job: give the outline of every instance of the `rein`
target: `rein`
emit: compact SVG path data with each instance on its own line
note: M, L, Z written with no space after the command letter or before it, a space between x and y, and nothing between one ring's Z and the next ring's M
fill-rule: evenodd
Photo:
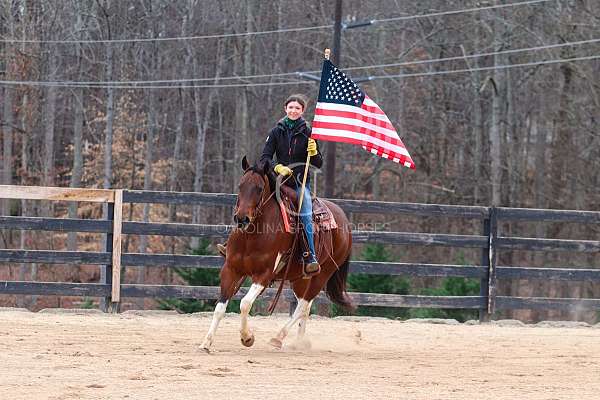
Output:
M265 200L265 193L267 188L269 184L268 178L266 175L262 177L264 182L263 188L261 192L260 200L255 210L253 223L255 223L257 219L261 216L263 212L263 208L274 195L276 194L277 190L274 190ZM282 184L286 183L292 176L288 176L282 180ZM237 213L237 209L239 204L239 197L236 202L236 206L233 213ZM250 168L243 173L245 174L253 169Z
M274 191L268 196L266 200L264 199L264 195L267 187L269 184L268 179L265 175L264 180L264 184L263 189L261 193L261 199L257 207L256 208L254 218L254 222L262 215L263 209L263 208L274 195L275 195L276 191Z

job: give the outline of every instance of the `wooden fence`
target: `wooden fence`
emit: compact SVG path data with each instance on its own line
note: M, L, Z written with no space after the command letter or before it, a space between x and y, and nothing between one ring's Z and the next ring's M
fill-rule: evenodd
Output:
M472 309L479 310L480 320L488 320L495 310L514 309L600 309L600 299L497 296L498 281L504 279L531 279L600 282L600 269L536 268L497 265L498 252L504 250L561 251L596 253L600 250L600 241L528 238L498 236L498 223L502 221L548 221L557 222L600 223L600 212L439 205L349 200L333 200L348 213L403 214L433 217L449 217L481 221L481 232L469 235L400 232L353 231L354 243L376 243L398 245L445 246L456 248L475 248L481 251L481 265L428 264L354 261L349 265L351 273L398 275L418 277L460 277L480 279L480 296L429 296L359 293L349 293L356 305L399 307ZM10 186L0 185L0 198L108 203L108 218L104 220L0 216L0 229L7 229L105 233L104 252L57 251L0 249L0 263L13 263L97 264L102 269L99 283L73 283L14 281L0 281L0 294L53 295L102 297L105 310L117 311L122 297L218 299L219 287L167 285L121 284L121 266L150 267L221 268L223 258L215 256L121 253L121 234L227 238L231 228L223 225L139 222L122 221L123 203L154 203L188 205L235 205L235 194L160 192L120 190L99 190ZM291 292L286 291L284 295L288 301L294 301ZM267 289L266 297L274 296L274 289ZM243 287L235 298L240 298L246 293ZM321 295L317 301L327 301Z

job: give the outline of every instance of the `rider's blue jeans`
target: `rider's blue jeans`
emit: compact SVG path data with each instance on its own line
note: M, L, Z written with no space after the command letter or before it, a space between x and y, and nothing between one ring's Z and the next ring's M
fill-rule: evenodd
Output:
M309 188L306 186L304 190L304 196L303 201L300 212L300 218L304 227L306 234L309 247L311 254L316 257L314 245L314 239L312 219L312 200ZM299 202L300 197L301 187L297 187L296 191Z

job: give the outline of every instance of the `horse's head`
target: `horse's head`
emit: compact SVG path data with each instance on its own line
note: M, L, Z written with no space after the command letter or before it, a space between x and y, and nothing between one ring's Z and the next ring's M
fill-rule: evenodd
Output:
M254 166L250 166L245 156L242 158L242 168L244 172L239 182L237 202L233 218L238 227L245 230L260 214L261 208L269 193L269 180L268 175L269 167L268 163L255 164Z

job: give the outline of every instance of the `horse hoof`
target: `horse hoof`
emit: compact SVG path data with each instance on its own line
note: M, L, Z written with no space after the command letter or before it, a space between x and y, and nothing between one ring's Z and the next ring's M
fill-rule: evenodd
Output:
M246 338L241 337L241 342L245 347L249 347L253 346L255 338L253 334L250 337Z
M206 354L210 354L210 350L209 347L205 346L201 346L200 349L202 351L206 353Z
M274 347L278 349L281 349L282 347L282 341L276 338L272 338L271 340L270 338L269 344Z

